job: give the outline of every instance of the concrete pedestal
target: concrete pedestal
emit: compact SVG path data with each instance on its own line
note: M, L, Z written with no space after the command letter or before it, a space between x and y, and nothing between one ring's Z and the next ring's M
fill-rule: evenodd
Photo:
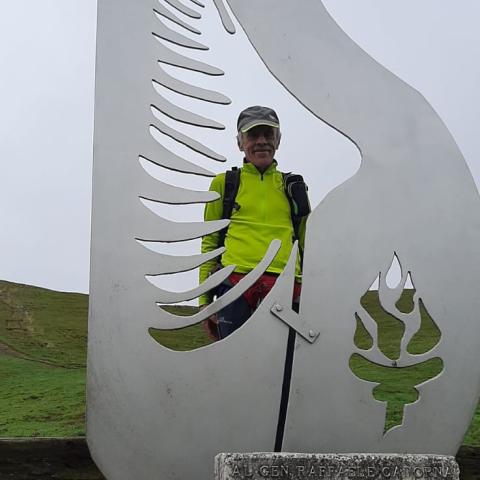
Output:
M434 455L364 454L310 454L288 453L221 453L215 457L215 480L459 480L459 468L454 457Z

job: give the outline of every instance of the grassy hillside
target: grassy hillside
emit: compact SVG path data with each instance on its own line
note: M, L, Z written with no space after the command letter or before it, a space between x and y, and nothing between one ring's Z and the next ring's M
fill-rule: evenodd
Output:
M0 281L0 380L2 387L0 391L0 436L78 436L84 434L85 399L85 374L88 295L57 292L35 287Z
M85 374L88 295L56 292L40 288L0 281L0 416L0 436L81 436L85 434L84 423ZM386 430L401 422L403 405L415 401L415 385L437 374L442 368L442 363L435 359L411 370L403 369L379 368L371 364L360 355L353 355L349 366L357 377L367 380L374 378L381 384L371 392L378 400L387 401L390 415L386 423ZM380 335L380 348L390 359L398 355L395 339L401 331L401 325L385 313L379 304L377 292L368 292L362 300L362 305L378 323ZM202 346L210 342L200 325L176 331L164 332L151 329L150 333L159 343L176 350L188 350ZM421 335L416 335L412 341L412 354L430 349L438 339L438 331L426 313L422 318ZM469 445L480 445L480 409L479 408L464 442ZM358 317L355 344L360 348L369 348L371 340ZM397 306L402 312L408 312L411 307L412 292L408 290ZM191 307L171 307L179 314L190 315L196 310Z
M36 287L0 281L0 341L3 345L4 350L10 350L9 354L67 368L84 367L86 358L87 320L88 296L83 294L67 293L58 292Z

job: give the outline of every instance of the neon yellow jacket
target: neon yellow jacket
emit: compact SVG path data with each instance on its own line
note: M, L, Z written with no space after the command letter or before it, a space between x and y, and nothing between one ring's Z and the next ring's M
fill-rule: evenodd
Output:
M282 173L276 170L275 160L262 175L252 163L245 163L241 169L239 189L236 198L236 202L241 208L232 210L231 221L225 239L226 252L221 257L222 266L236 265L235 272L242 273L247 273L253 269L263 257L273 239L279 239L282 243L280 250L266 272L278 273L282 272L288 259L293 242L294 234L291 218L290 206L284 190ZM216 176L211 183L210 190L220 193L221 198L213 202L206 204L204 216L205 221L221 219L223 211L223 198L225 183L225 172ZM211 251L218 247L218 232L205 236L202 240L202 254ZM200 283L204 281L217 264L215 259L201 265L199 277ZM299 243L303 250L306 216L300 224L299 233ZM207 293L201 296L199 300L200 305L209 304L212 300L211 294ZM300 263L298 258L296 269L297 280L301 279Z

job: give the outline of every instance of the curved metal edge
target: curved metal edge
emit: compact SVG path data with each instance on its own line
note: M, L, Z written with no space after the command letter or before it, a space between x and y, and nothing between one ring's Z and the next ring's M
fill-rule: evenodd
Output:
M137 180L138 190L140 193L138 198L158 203L180 205L202 203L208 203L216 200L221 197L217 192L207 191L199 191L187 189L165 183L153 177L143 169L138 171L139 172Z
M138 263L141 267L143 271L147 271L146 275L153 277L162 275L173 274L192 270L209 261L221 255L225 252L225 247L221 247L207 253L195 255L180 256L163 254L153 251L141 241L137 241L143 248L140 254L138 254Z
M212 76L220 76L224 75L224 71L218 68L182 55L169 49L167 46L162 43L161 39L157 38L155 43L160 52L158 60L159 62L185 69L194 71Z
M205 8L205 5L201 2L198 0L189 0L193 3L198 6L202 8Z
M201 143L183 134L168 126L159 120L155 116L150 126L157 129L161 133L168 136L178 142L186 146L192 150L216 161L223 162L227 161L225 157L215 152Z
M177 155L166 148L157 141L150 132L151 141L149 146L142 148L139 157L149 161L154 164L170 170L190 174L208 177L215 177L215 173L189 161Z
M200 35L201 31L193 27L179 18L169 10L162 4L158 3L153 9L154 13L158 15L169 20L174 23L195 34ZM163 19L156 17L161 21Z
M151 242L177 242L195 239L215 232L227 227L230 221L225 219L203 222L174 222L166 219L144 207L141 211L142 219L139 218L139 225L142 225L142 232L135 236L136 240Z
M187 16L195 19L199 19L202 17L201 14L185 5L178 0L163 0L167 3L180 12Z
M235 34L236 30L233 21L228 13L223 0L213 0L214 4L217 9L223 25L226 31L231 34Z
M213 120L184 109L173 104L167 100L160 94L154 102L151 107L167 117L182 123L205 128L209 128L219 130L224 130L225 126L222 124Z
M161 20L157 19L157 25L152 30L152 35L182 47L198 50L206 51L209 50L209 47L201 43L191 39L179 33L172 30L165 25Z
M194 289L182 292L174 292L161 289L155 286L159 291L157 294L157 305L166 304L171 304L191 300L207 292L221 283L233 272L236 266L234 265L230 265L210 275L204 282Z
M177 79L166 73L159 64L157 74L153 77L154 82L162 86L179 94L208 102L224 105L231 105L231 99L221 93L195 86Z
M171 314L164 311L162 316L152 328L164 330L169 330L182 328L196 324L208 318L242 295L245 291L255 283L266 270L277 254L280 248L281 244L280 240L273 240L270 245L264 257L255 268L250 272L235 286L221 297L206 307L196 314L188 317L182 317Z

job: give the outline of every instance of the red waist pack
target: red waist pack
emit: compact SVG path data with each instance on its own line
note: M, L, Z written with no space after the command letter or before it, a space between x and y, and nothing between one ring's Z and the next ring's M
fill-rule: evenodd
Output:
M270 291L278 278L278 275L266 273L261 276L254 284L243 293L243 295L253 312L257 308L260 303ZM299 302L301 290L301 283L295 281L292 302L297 303ZM227 278L234 286L244 278L245 274L237 273L233 273Z

